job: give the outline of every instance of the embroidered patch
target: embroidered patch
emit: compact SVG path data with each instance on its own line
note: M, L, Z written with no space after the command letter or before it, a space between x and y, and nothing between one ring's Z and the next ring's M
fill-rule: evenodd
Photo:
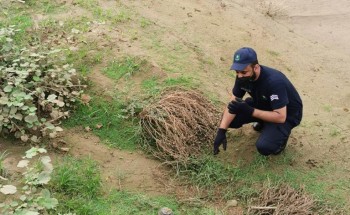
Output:
M274 95L274 94L270 96L270 100L272 101L275 100L279 100L278 95Z
M235 57L235 61L239 61L240 59L240 54L237 54Z

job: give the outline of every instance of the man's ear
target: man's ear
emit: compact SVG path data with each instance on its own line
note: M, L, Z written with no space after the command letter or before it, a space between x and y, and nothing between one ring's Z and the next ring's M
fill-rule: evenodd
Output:
M256 70L260 70L260 65L258 64L256 64L253 69L256 73Z

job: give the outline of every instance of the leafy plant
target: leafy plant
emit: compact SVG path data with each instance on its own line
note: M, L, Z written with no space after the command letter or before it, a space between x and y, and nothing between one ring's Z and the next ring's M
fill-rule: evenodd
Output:
M13 37L17 31L13 26L0 29L0 45L2 54L0 64L0 134L6 134L10 133L25 142L29 141L38 142L39 138L43 136L55 137L58 132L63 130L57 125L60 119L68 117L70 108L80 95L84 86L80 84L80 80L77 78L75 69L68 65L60 65L60 50L40 50L36 46L30 49L17 47L13 42Z
M5 158L6 158L8 154L7 151L3 151L5 152L0 153L0 177L6 177L6 170L3 165L3 162Z
M32 148L26 152L26 155L23 160L19 161L17 167L21 168L25 168L27 170L23 173L24 177L24 185L21 187L17 187L13 185L9 184L5 185L0 184L0 192L8 196L20 192L20 195L16 195L17 199L13 198L6 201L0 204L0 210L1 214L31 214L33 215L42 214L50 210L55 208L58 204L57 199L51 197L50 191L43 187L49 182L51 178L50 176L53 170L50 157L46 156L40 157L36 163L29 165L33 157L39 154L46 153L46 150L42 148Z

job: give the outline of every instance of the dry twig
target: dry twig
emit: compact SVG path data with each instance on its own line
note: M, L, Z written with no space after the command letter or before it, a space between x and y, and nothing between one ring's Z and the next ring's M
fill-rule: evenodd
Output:
M314 214L313 210L315 206L313 199L302 191L297 191L289 186L287 185L283 185L273 188L266 188L262 194L256 199L256 204L260 206L251 206L248 211L248 214L263 215L270 215L268 214L274 215L300 214L309 215Z
M145 138L150 142L156 143L156 148L152 151L153 155L163 161L174 161L186 163L190 157L194 157L200 155L204 149L208 149L214 137L217 124L219 120L219 113L213 105L201 95L194 91L186 91L177 89L170 91L164 93L159 101L147 107L140 113L141 121L141 125Z

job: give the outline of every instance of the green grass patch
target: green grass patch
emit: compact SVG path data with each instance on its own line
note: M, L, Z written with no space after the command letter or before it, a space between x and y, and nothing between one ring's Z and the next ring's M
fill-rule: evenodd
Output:
M98 167L95 161L94 161L89 158L81 159L77 159L73 157L67 156L61 161L54 166L56 166L51 180L52 188L54 191L67 196L73 197L78 196L87 199L92 199L101 192L101 179Z
M340 129L334 128L332 129L331 130L329 134L331 137L335 137L341 135L341 132L338 130Z
M82 7L82 8L89 9L99 7L99 4L97 0L74 0L73 2Z
M93 13L95 17L101 21L111 22L111 24L115 24L125 22L131 20L131 12L129 11L124 8L119 8L119 10L118 11L110 9L105 9L98 7L97 7L93 9Z
M73 30L71 29L76 29L82 32L86 32L90 29L90 25L92 21L92 19L87 16L79 16L81 17L76 17L67 19L65 20L63 25L64 29L68 32L70 32Z
M118 80L122 78L123 77L127 78L135 74L136 73L143 71L147 71L148 69L147 61L136 57L125 57L123 58L111 61L108 65L103 71L103 73L107 75L107 77L112 78L110 79Z
M160 94L165 88L170 87L183 87L189 89L193 89L195 88L199 85L195 83L191 77L182 76L174 78L168 78L162 81L157 77L153 76L149 78L142 81L141 86L145 94L148 95L155 96Z
M215 215L214 210L205 208L197 207L192 207L181 205L172 197L157 197L153 198L145 196L141 194L134 194L126 192L120 191L113 191L104 197L100 196L91 200L87 200L79 197L73 199L65 200L65 208L60 209L62 212L69 211L73 212L73 211L77 214L81 214L92 215L96 214L103 215L119 215L132 214L139 215L158 214L159 209L165 206L172 209L175 214L198 215L196 214L211 215Z
M151 25L152 25L152 21L144 17L141 17L140 22L140 26L143 28L145 28Z
M160 82L157 77L154 76L150 78L142 81L141 86L144 91L150 95L154 96L160 94L162 87L161 87L159 82Z
M61 33L63 31L67 34L66 37L68 37L73 34L72 33L72 29L75 29L81 31L78 33L82 32L86 32L90 29L90 25L92 21L93 20L86 16L80 16L78 17L61 19L53 18L54 17L49 17L43 20L39 23L39 27L42 29L49 29L51 34L57 33Z
M25 45L27 45L27 41L30 39L29 34L25 31L29 28L33 26L33 21L30 15L25 11L21 11L20 9L14 8L9 8L8 10L4 9L3 14L0 18L0 28L3 28L14 25L15 26L14 28L19 30L13 38L15 43L16 44L20 46Z
M103 21L108 22L112 24L115 24L125 22L129 20L131 20L132 15L130 11L126 8L120 5L117 5L117 2L115 8L118 8L118 10L112 9L107 9L103 8L100 6L98 1L94 0L75 0L76 3L83 8L89 11L93 14L94 18L100 20L98 21Z
M218 160L211 156L204 156L203 158L199 159L192 160L190 164L186 168L182 170L177 170L181 173L184 174L195 184L199 186L204 188L208 188L212 186L228 184L235 182L238 169L233 167L232 165L224 165Z
M35 0L28 0L24 3L27 5L32 9L36 10L35 11L47 14L51 13L55 13L64 9L64 4L60 4L56 1L50 0L39 0L41 1Z
M89 158L78 159L71 157L65 157L55 168L50 184L50 188L53 192L54 196L58 199L59 204L54 214L71 212L71 213L91 215L99 214L100 215L148 214L157 214L160 208L165 207L171 208L175 214L185 214L191 215L202 214L215 215L214 211L203 207L191 207L184 205L178 203L175 198L170 196L148 197L141 194L134 194L123 191L113 191L106 193L102 192L100 171L97 164Z
M8 155L7 151L4 151L0 153L0 176L6 177L7 176L7 172L3 164L3 162Z
M68 127L75 127L77 126L90 127L95 134L105 141L105 143L113 147L117 147L121 149L134 150L137 146L140 136L139 134L140 130L139 125L139 121L133 118L128 115L132 111L136 111L133 109L127 109L131 106L112 101L110 102L94 96L89 106L83 105L79 105L72 117L67 120L64 125ZM96 128L98 125L102 125L102 127L98 129Z
M315 198L320 208L326 206L333 208L344 208L349 207L347 200L347 196L350 189L350 180L346 179L332 179L330 176L335 167L326 167L310 169L306 169L296 168L290 165L292 160L296 158L286 152L272 160L268 158L257 154L250 164L240 162L237 167L233 167L231 164L227 165L216 159L210 156L202 159L194 160L183 169L181 168L177 170L178 174L195 185L207 191L209 199L217 197L219 191L219 197L228 200L234 198L239 198L245 202L260 194L263 187L267 182L272 186L276 186L287 183L297 190L304 188L306 192Z
M97 49L97 45L92 42L82 46L78 46L78 50L72 50L66 49L66 63L73 65L76 70L82 75L86 75L91 71L92 67L100 63L101 63L102 59L103 52Z
M195 87L195 84L192 77L182 75L182 76L174 78L169 78L165 79L164 84L166 87L173 86L182 86L192 88L190 87Z

